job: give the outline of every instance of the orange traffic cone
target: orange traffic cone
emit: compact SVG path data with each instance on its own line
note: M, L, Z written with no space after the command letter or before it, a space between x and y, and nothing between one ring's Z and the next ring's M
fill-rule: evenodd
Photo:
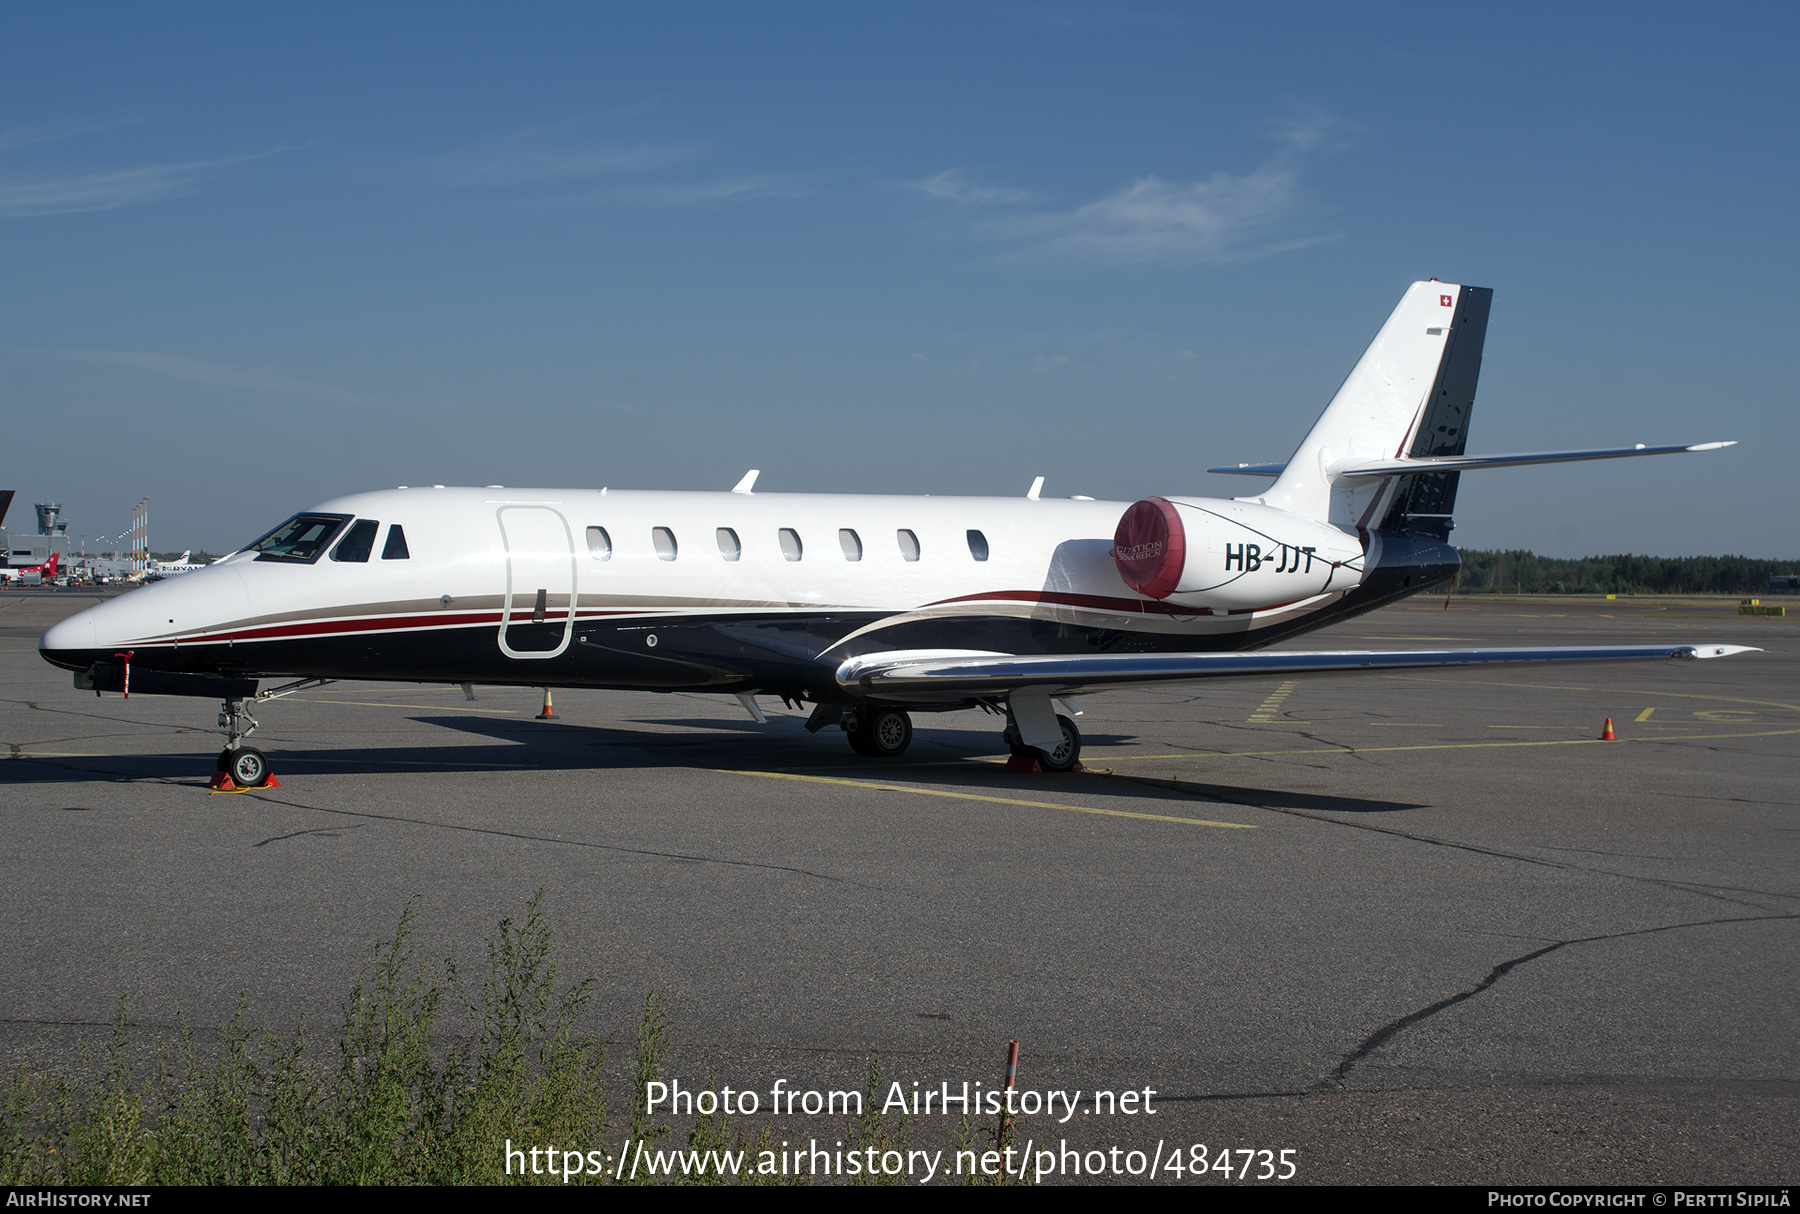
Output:
M544 699L542 711L535 720L548 720L557 719L552 702L551 691L547 686L544 690Z
M1612 720L1609 716L1606 718L1604 727L1600 739L1609 741L1616 740Z

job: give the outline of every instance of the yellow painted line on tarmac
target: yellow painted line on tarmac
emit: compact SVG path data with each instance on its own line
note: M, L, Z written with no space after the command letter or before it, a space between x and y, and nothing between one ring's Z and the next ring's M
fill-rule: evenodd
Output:
M718 769L722 773L812 783L848 786L872 790L889 791L1089 814L1231 829L1257 829L1253 824L1234 823L1016 799L930 788L913 785L813 776L788 773L724 769Z
M1643 689L1629 690L1612 688L1551 684L1520 683L1491 680L1437 677L1423 674L1415 675L1383 674L1382 678L1400 681L1424 681L1443 684L1495 686L1545 691L1580 692L1598 692L1636 697L1646 694ZM1754 704L1800 712L1800 704L1735 696L1700 693L1684 693L1658 690L1652 693L1661 698L1699 699Z
M127 757L109 753L95 752L43 752L15 750L8 758L15 760L43 757L100 757L104 758Z
M1148 755L1104 755L1094 757L1109 762L1238 757L1261 757L1310 754L1348 754L1424 750L1496 748L1608 744L1595 738L1557 740L1415 745L1408 746L1352 747L1235 752L1192 751L1178 754ZM1623 738L1613 743L1658 743L1671 740L1730 739L1800 734L1800 728L1778 730L1717 734L1690 734L1664 735L1653 738Z
M1647 722L1655 710L1655 707L1647 708L1635 718L1635 722Z

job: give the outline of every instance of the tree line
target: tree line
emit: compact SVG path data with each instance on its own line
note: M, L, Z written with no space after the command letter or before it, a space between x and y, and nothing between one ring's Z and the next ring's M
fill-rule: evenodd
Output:
M1527 550L1493 550L1459 549L1463 564L1455 586L1458 594L1716 594L1756 596L1770 593L1770 577L1800 575L1800 560L1774 561L1731 555L1670 558L1632 555L1614 555L1564 559L1541 556Z

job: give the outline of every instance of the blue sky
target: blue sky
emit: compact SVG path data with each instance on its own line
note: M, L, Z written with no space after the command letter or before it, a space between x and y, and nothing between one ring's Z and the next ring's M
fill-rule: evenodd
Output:
M1049 495L1244 494L1261 482L1206 475L1208 465L1285 459L1411 280L1432 276L1496 289L1471 451L1743 439L1726 453L1465 476L1456 541L1547 552L1800 556L1794 500L1798 11L1788 6L1224 7L1072 4L533 6L14 6L0 16L0 391L7 423L1 486L21 491L10 524L27 525L31 500L57 500L89 540L125 531L134 501L151 498L153 548L233 548L294 510L344 491L423 482L725 489L755 465L764 490L1019 494L1041 473Z

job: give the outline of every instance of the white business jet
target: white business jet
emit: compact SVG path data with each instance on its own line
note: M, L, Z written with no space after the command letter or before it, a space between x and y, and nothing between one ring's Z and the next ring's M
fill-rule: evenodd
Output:
M1508 466L1708 450L1730 443L1472 456L1464 454L1492 291L1431 281L1414 283L1287 463L1211 469L1270 478L1268 488L1244 498L1149 497L1135 503L1040 498L1041 479L1020 499L759 494L752 471L729 493L414 487L339 497L298 514L222 561L81 612L45 632L39 649L83 688L210 696L223 701L221 771L246 787L268 779L265 756L241 742L255 724L245 705L339 678L733 693L758 721L758 694L812 707L808 728L843 727L857 752L894 757L911 743L911 713L983 708L1004 714L1011 750L1053 771L1073 768L1081 750L1073 697L1107 689L1226 678L1489 664L1714 658L1746 647L1713 644L1395 651L1266 651L1264 647L1449 581L1461 562L1448 540L1459 473Z

